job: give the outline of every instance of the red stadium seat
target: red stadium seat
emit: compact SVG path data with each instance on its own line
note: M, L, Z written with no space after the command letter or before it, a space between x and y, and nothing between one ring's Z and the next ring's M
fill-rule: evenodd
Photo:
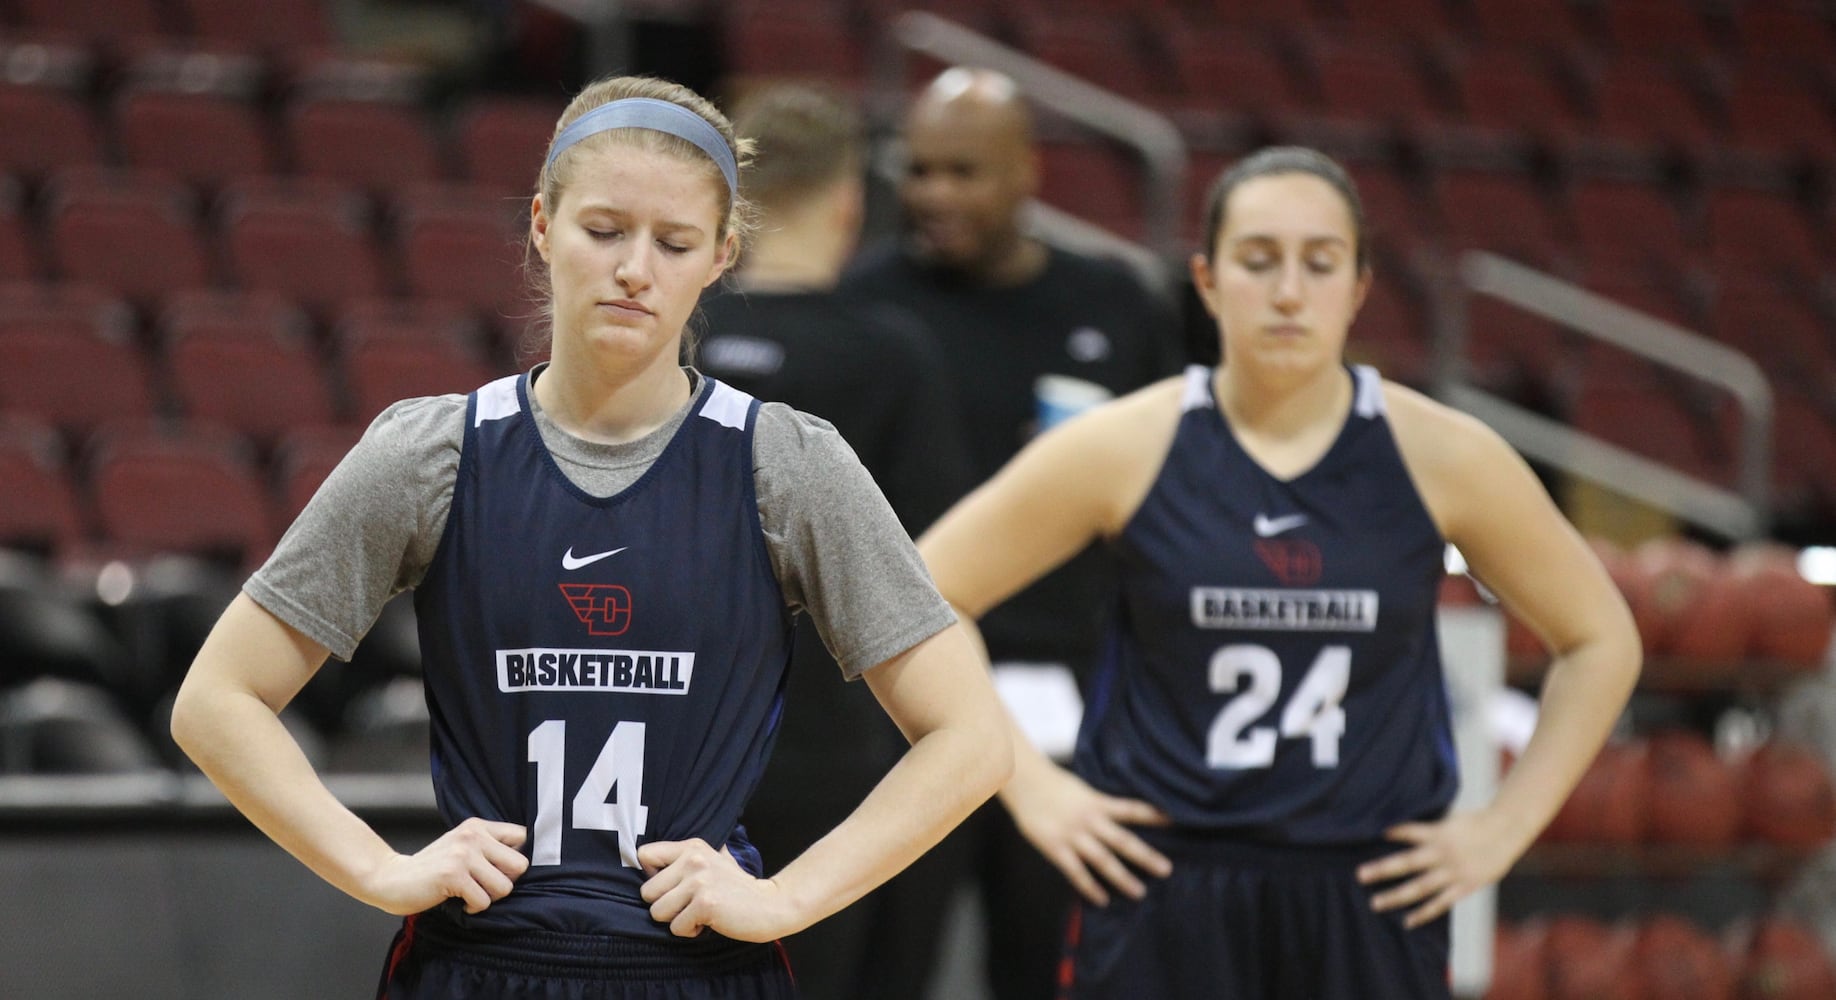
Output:
M1168 54L1177 92L1182 95L1174 101L1175 106L1205 108L1240 105L1242 112L1258 118L1302 112L1311 104L1300 77L1284 63L1270 37L1253 29L1215 24L1169 15L1157 15L1148 22L1155 29L1158 46ZM1247 93L1256 95L1252 102L1241 99Z
M47 87L0 84L0 121L6 124L0 131L0 170L36 178L65 166L101 163L101 144L96 125L88 104L73 93Z
M201 293L170 303L160 321L174 394L187 417L229 426L261 442L271 442L292 428L333 422L336 409L326 371L308 339L309 326L303 313L273 294Z
M156 401L152 371L144 355L132 344L132 314L119 302L94 289L47 286L14 286L0 289L0 410L35 416L76 434L85 432L103 422L152 416Z
M522 198L505 199L484 188L421 187L406 192L395 202L395 226L409 293L415 297L462 302L497 318L529 311L530 307L523 269L524 237L528 227L528 202Z
M845 12L820 4L783 4L749 3L734 5L725 13L722 29L728 72L743 77L790 77L840 81L860 80L865 70L864 47L850 29Z
M19 184L0 174L0 283L34 280L42 274L43 266L35 235L29 223L20 213L22 198Z
M1716 142L1701 108L1686 83L1666 63L1621 55L1598 67L1593 76L1592 97L1594 126L1607 139L1635 145L1675 149L1699 161Z
M1678 273L1659 266L1644 266L1628 265L1619 267L1601 266L1591 268L1579 277L1579 282L1588 290L1654 318L1686 328L1694 327L1695 305L1694 297L1685 289L1688 283L1679 277Z
M134 166L168 171L193 184L215 187L234 177L274 172L279 164L272 135L254 106L247 101L227 95L137 88L123 91L114 103L113 114L118 144L126 160Z
M336 42L329 0L264 0L260 3L251 3L246 0L179 0L178 5L182 10L192 34L199 38L217 42L233 42L264 50L281 50L304 46L324 46Z
M1773 434L1773 502L1781 511L1808 519L1827 520L1836 516L1836 420L1811 397L1787 386L1775 398ZM1723 427L1723 438L1732 440L1734 428Z
M1376 250L1406 260L1418 250L1425 233L1433 226L1426 217L1422 201L1410 182L1394 170L1375 164L1353 165L1347 168L1356 186L1364 209L1368 233Z
M486 97L474 99L460 115L456 124L456 146L465 179L475 184L517 193L525 197L532 193L561 107L545 102Z
M1752 356L1774 381L1795 386L1808 394L1826 397L1836 390L1836 342L1826 334L1826 324L1808 304L1795 300L1782 286L1723 283L1709 306L1707 332L1720 341Z
M1373 365L1388 378L1418 387L1426 385L1429 377L1429 341L1427 328L1419 310L1392 281L1374 282L1356 319L1346 346L1349 360Z
M1345 18L1344 25L1330 24L1349 35L1364 38L1390 37L1414 42L1435 41L1454 35L1453 8L1442 0L1338 0L1337 9Z
M1456 98L1471 123L1486 128L1522 131L1542 141L1569 142L1581 133L1581 123L1564 89L1557 67L1537 53L1495 45L1470 50L1450 60L1449 66Z
M173 26L167 23L160 3L155 0L12 0L20 21L31 28L62 32L94 42L117 43L125 40L172 33Z
M1314 70L1327 114L1389 123L1412 128L1446 120L1450 115L1432 89L1415 54L1406 46L1367 41L1315 39L1302 49Z
M248 178L234 183L225 191L220 212L231 272L245 290L271 290L302 301L313 308L327 308L342 300L381 294L390 287L383 259L369 229L363 199L348 188L317 178Z
M1670 0L1614 0L1601 6L1603 26L1609 44L1618 53L1663 57L1677 56L1695 58L1710 54L1716 47L1708 24L1697 4Z
M1697 476L1726 483L1732 470L1712 459L1705 423L1671 384L1657 376L1643 362L1629 361L1610 349L1593 351L1571 415L1576 428L1631 452Z
M1836 120L1827 101L1820 97L1816 75L1770 71L1763 66L1749 65L1732 81L1723 101L1732 144L1765 153L1808 158L1821 163L1825 169L1836 169Z
M1718 267L1781 270L1804 276L1815 273L1823 256L1806 207L1787 197L1755 190L1724 188L1710 191L1705 198L1705 241L1712 260Z
M1493 45L1563 49L1580 40L1583 35L1575 19L1572 6L1565 0L1471 0L1471 12L1480 37Z
M1148 67L1143 63L1134 21L1089 12L1032 11L1021 8L1014 28L1021 48L1034 57L1097 86L1134 99L1144 99L1157 90Z
M348 301L332 320L332 344L338 354L371 343L402 342L414 344L453 342L463 345L466 352L488 354L486 329L471 310L455 302L386 298L374 298Z
M1562 257L1567 244L1556 226L1555 215L1529 179L1509 174L1450 171L1435 177L1433 188L1448 249L1488 249L1543 268Z
M266 549L273 541L267 494L242 437L205 423L171 426L123 425L99 431L89 446L86 466L100 528L107 539L118 546L145 551L173 551L242 561Z
M1041 159L1040 200L1117 233L1136 238L1143 232L1142 169L1134 164L1126 151L1100 142L1043 142L1039 144Z
M465 343L450 338L418 342L391 339L354 344L346 348L342 358L345 380L352 398L355 418L368 422L393 402L412 397L469 392L501 374Z
M411 183L436 180L444 173L438 139L426 114L418 105L385 101L307 98L296 101L288 112L287 130L295 163L301 172L382 194Z
M48 553L63 549L77 542L83 534L84 521L75 490L70 481L63 445L52 426L25 417L0 415L0 482L7 486L0 490L0 548L27 549Z
M79 167L59 173L48 183L45 203L54 268L65 279L94 284L135 301L149 301L173 291L206 285L213 274L208 249L196 221L191 192L174 177L156 172Z
M1738 57L1742 66L1763 68L1782 64L1799 68L1815 68L1836 65L1836 33L1827 14L1819 14L1812 6L1786 3L1741 3L1730 6Z
M1658 186L1633 182L1595 179L1580 181L1568 191L1566 199L1569 218L1579 239L1581 253L1591 264L1613 266L1658 263L1677 268L1688 258L1690 243L1678 211Z

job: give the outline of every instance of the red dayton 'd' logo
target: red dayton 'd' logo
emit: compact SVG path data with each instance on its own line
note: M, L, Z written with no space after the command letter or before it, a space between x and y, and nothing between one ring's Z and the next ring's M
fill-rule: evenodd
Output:
M560 583L559 588L573 611L591 635L614 636L624 633L631 623L632 601L629 591L623 586L607 584Z
M1262 561L1286 587L1307 586L1317 582L1322 574L1322 560L1319 548L1310 541L1295 539L1258 539L1254 544L1255 551Z

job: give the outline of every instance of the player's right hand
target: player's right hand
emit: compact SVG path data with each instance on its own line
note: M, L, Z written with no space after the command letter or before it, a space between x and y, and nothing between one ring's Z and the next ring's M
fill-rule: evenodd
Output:
M1066 769L1053 765L1042 768L1024 781L1012 780L1000 795L1023 835L1070 881L1077 891L1096 906L1108 905L1109 897L1104 881L1134 900L1144 897L1146 888L1135 869L1163 878L1171 872L1171 861L1123 824L1162 826L1170 819L1148 802L1103 794Z
M463 899L467 913L478 913L509 893L530 862L518 849L526 839L526 827L512 823L489 821L476 817L467 819L412 856L396 854L379 866L366 880L365 901L391 914L406 915L424 911L450 898Z

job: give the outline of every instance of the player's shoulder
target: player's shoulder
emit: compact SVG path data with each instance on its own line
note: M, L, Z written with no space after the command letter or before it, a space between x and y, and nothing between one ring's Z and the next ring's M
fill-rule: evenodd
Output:
M407 454L449 448L457 450L463 442L468 399L466 394L444 394L405 399L391 404L374 418L363 435L363 442L378 450Z
M1046 447L1087 455L1095 465L1110 459L1120 459L1142 452L1164 451L1163 445L1170 441L1183 410L1188 376L1181 374L1158 380L1069 419L1041 438Z
M1504 460L1515 454L1496 431L1475 417L1432 398L1422 392L1396 382L1385 380L1381 383L1386 414L1399 447L1410 467L1419 473L1468 468L1475 464Z
M782 402L762 400L756 419L754 433L754 451L761 463L767 458L798 461L825 461L844 453L852 460L853 451L830 421Z

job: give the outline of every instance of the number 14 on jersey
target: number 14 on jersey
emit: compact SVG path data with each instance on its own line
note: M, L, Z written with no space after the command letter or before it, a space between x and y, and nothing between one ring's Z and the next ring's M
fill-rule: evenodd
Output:
M617 837L621 862L627 867L638 868L637 845L647 826L648 808L642 804L646 724L640 722L620 721L613 729L572 801L572 828L613 832ZM558 865L561 861L565 788L566 721L548 719L529 734L527 760L536 766L537 811L531 830L531 865Z

